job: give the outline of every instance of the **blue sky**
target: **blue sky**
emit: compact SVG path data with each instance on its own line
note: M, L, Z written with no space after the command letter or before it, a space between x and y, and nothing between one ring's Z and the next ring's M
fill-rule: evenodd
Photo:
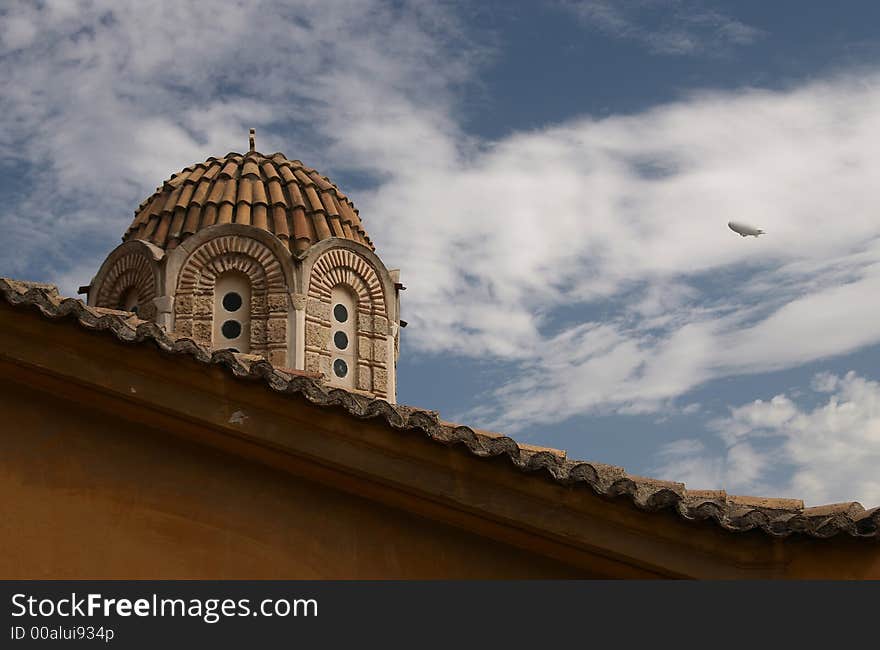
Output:
M742 494L797 497L812 503L854 500L880 505L880 215L877 208L880 162L880 7L875 3L735 2L647 0L544 2L315 2L126 3L97 1L5 3L0 11L0 193L0 275L56 282L68 294L87 282L124 230L136 205L170 174L191 163L246 147L247 128L257 127L258 150L283 152L327 173L353 198L385 263L402 269L404 332L399 377L399 401L440 411L445 418L503 431L518 439L567 449L569 456L623 465L629 471ZM769 234L744 240L725 228L730 218L756 222Z

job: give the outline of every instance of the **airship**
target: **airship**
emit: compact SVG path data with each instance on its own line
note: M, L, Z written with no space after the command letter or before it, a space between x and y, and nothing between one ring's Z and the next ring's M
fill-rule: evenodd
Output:
M762 234L765 234L765 231L754 227L748 224L745 224L741 222L730 221L727 226L735 232L743 237L749 236L753 236L757 237Z

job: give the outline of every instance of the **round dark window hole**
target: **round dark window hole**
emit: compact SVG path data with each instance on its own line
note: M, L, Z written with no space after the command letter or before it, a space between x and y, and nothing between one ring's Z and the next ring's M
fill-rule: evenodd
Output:
M345 332L337 331L334 335L334 342L337 348L341 350L345 350L348 346L348 338Z
M227 292L223 298L222 302L224 309L230 312L234 312L240 309L242 305L242 297L236 292Z
M333 366L333 370L337 377L343 378L347 375L348 371L347 365L345 361L341 359L335 359Z
M240 336L242 329L241 325L238 321L232 320L228 320L223 323L221 330L224 337L228 339L235 339Z
M343 323L347 321L348 317L348 311L345 306L341 304L337 304L334 308L333 312L336 320Z

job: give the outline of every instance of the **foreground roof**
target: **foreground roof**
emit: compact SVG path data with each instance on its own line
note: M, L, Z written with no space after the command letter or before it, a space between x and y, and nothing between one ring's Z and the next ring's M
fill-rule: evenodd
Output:
M349 239L373 248L353 203L327 178L298 160L288 160L281 152L267 155L251 150L248 154L230 153L220 158L210 157L207 161L193 165L172 176L138 207L122 240L138 239L149 241L162 248L173 248L197 231L215 224L232 223L254 226L278 236L293 252L301 252L318 241L332 237Z
M689 490L681 483L657 480L627 474L623 467L568 459L564 451L519 443L507 436L442 421L436 412L389 403L323 385L318 377L297 371L276 367L256 356L208 349L187 338L169 334L152 322L144 321L128 312L86 306L82 301L60 296L55 286L0 278L0 301L15 308L37 311L46 319L70 321L71 326L105 333L124 343L154 345L166 353L189 357L203 364L223 367L237 377L263 383L268 390L306 400L317 407L342 408L350 418L379 418L390 428L399 432L420 433L439 445L464 447L474 457L504 459L511 470L539 475L546 481L574 488L588 488L594 493L607 499L626 498L643 511L663 511L687 521L712 521L724 530L736 532L759 530L772 537L806 536L824 538L844 535L859 538L880 539L880 508L866 510L856 501L805 508L801 500L728 495L722 490Z

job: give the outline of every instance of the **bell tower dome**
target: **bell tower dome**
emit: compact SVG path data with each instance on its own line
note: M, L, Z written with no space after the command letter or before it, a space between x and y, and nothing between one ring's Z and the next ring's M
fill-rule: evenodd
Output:
M88 288L89 305L135 312L138 316L209 347L262 356L274 365L320 373L328 384L396 402L395 366L399 347L399 271L389 271L377 255L353 203L335 184L315 170L280 153L265 155L255 150L254 132L251 128L249 152L209 158L171 176L137 208L121 244L109 254Z

